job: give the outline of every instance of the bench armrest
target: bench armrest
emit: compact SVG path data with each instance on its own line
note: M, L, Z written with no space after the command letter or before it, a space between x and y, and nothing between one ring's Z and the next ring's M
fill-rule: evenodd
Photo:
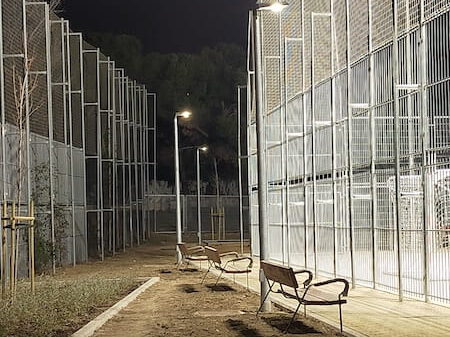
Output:
M231 256L235 256L237 259L239 256L240 255L236 252L227 252L219 254L220 257Z
M204 250L204 247L202 246L196 246L187 248L189 250Z
M253 264L253 259L250 257L240 257L238 258L237 258L230 260L226 262L224 268L230 263L238 262L241 261L245 260L249 260L248 268L252 268Z
M342 283L344 284L344 288L340 295L345 297L348 295L349 287L349 283L346 279L340 278L337 278L333 279L325 281L312 284L307 288L314 286L312 287L318 287L326 285L333 283Z
M194 246L196 247L191 247L186 249L188 250L190 254L203 253L204 251L204 247L200 246Z
M313 278L313 273L311 271L307 270L298 270L293 272L295 273L293 274L301 274L303 273L308 274L308 278L303 282L304 287L307 287L311 282Z

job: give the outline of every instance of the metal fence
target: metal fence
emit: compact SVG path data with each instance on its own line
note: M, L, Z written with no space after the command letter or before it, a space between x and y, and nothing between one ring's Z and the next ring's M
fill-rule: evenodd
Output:
M127 76L125 70L120 68L97 48L85 43L82 34L71 31L68 21L56 16L46 2L19 0L3 0L0 7L0 100L2 133L0 137L1 203L21 202L23 206L34 200L36 208L38 239L49 246L53 269L60 264L74 264L85 261L90 257L99 258L146 239L150 231L143 199L149 192L149 183L156 177L156 96ZM28 243L25 237L19 236L20 256L26 255ZM21 263L22 272L26 274L27 264ZM17 192L19 183L22 187L21 193ZM9 231L5 225L1 231ZM2 277L8 277L6 269ZM6 247L11 247L7 240Z
M150 195L146 201L148 210L153 214L152 229L155 233L176 233L176 199L175 195ZM219 196L219 208L224 208L224 228L225 236L221 235L220 239L239 239L239 236L233 234L240 233L240 215L239 196ZM181 195L182 217L182 229L184 234L193 233L198 233L198 211L197 196L193 195ZM204 234L203 239L219 239L217 223L215 226L213 237L212 220L211 213L216 213L217 203L217 197L214 195L203 195L201 198L201 229ZM249 215L248 198L243 197L243 229L244 237L248 239L249 227Z
M291 0L288 8L282 13L258 12L258 23L261 34L261 72L256 74L252 59L255 52L253 44L249 56L249 180L252 247L255 254L259 252L257 156L255 114L255 77L261 75L265 139L264 143L268 188L269 255L272 260L298 267L310 268L318 275L345 277L358 284L399 293L400 299L404 296L441 303L450 304L450 115L449 105L450 79L450 7L448 1L434 0L355 1L331 0ZM250 37L259 31L250 26Z

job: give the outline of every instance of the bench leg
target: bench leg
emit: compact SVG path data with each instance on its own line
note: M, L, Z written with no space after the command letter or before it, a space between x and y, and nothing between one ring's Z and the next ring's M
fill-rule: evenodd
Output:
M209 272L211 268L211 266L209 266L209 267L205 274L204 275L203 280L202 278L201 284L203 284L204 280L205 282L206 277Z
M341 303L339 303L339 310L340 326L340 331L342 334L343 330L343 326L342 313Z
M177 270L179 270L179 269L182 265L184 261L183 257L177 264L176 267Z
M219 276L216 281L214 286L217 286L218 282L220 279L223 273L223 270L222 270Z
M300 302L295 311L285 331L284 332L285 334L289 332L288 331L290 327L294 321L299 309L301 305L301 302Z

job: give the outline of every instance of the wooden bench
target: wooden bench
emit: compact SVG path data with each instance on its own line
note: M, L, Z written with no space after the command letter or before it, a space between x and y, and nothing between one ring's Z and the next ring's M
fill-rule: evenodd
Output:
M271 292L278 293L289 299L294 299L298 301L298 305L285 331L287 333L296 316L301 305L304 305L306 316L306 305L339 305L340 330L343 331L342 310L341 306L348 301L343 297L347 297L349 289L349 284L347 280L341 278L337 278L317 283L311 284L313 274L307 270L302 270L294 271L292 268L265 261L261 261L261 267L264 272L266 278L269 286L269 290L265 295L260 307L257 312L258 315ZM317 289L334 283L343 283L343 289L329 289L329 287ZM296 275L305 273L308 277L304 280L302 289L300 287ZM273 286L279 284L279 288L274 292Z
M177 265L177 269L180 268L183 263L189 264L187 263L190 261L195 262L208 261L208 257L204 255L204 247L200 246L190 247L188 248L185 243L178 243L177 246L180 251L181 255L181 259Z
M216 286L223 273L236 275L237 274L247 274L247 290L248 288L248 274L251 273L253 262L252 258L247 256L239 256L237 252L232 252L220 254L216 249L211 247L205 246L205 252L207 257L210 264L208 269L203 278L202 283L203 283L212 267L221 272L215 283ZM221 258L228 255L233 255L236 257L229 260L223 263ZM244 261L248 260L247 264L243 266L239 265L237 267L234 263Z

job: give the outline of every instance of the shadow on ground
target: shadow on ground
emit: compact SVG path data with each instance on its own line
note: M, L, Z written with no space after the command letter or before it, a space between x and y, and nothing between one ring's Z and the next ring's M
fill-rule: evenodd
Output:
M236 332L241 336L246 337L263 337L263 335L259 333L256 329L249 327L247 324L240 320L232 319L227 319L226 323L230 329Z
M262 320L274 328L284 333L292 317L287 315L286 316L266 317L262 317ZM295 320L291 325L289 329L289 334L296 334L300 335L309 334L320 334L320 332L310 326L306 325L302 321Z
M218 292L236 292L236 289L226 284L216 284L218 285L210 284L205 285L205 286L213 291Z
M186 293L195 293L199 292L193 285L189 284L184 284L180 285L181 292L182 291Z
M196 268L191 268L188 267L184 268L180 268L179 271L182 272L196 272L200 271Z

